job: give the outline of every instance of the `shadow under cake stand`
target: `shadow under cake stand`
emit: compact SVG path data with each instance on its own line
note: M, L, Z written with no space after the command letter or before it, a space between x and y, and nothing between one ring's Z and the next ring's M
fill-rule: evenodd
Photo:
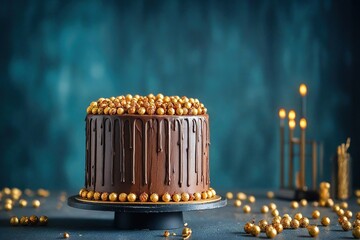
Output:
M163 202L159 202L155 203L149 202L144 203L140 202L135 202L131 203L127 202L109 202L89 200L83 199L76 195L68 198L68 205L72 207L88 210L109 211L114 211L114 224L116 228L123 229L171 229L183 227L183 212L189 211L214 209L226 206L227 200L217 195L209 199L197 201L179 202L178 203L172 202L167 203Z

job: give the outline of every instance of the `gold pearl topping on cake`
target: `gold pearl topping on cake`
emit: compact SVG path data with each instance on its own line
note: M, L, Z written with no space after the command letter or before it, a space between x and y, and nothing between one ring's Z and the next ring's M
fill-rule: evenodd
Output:
M88 114L101 115L118 115L127 114L150 115L198 115L202 115L207 113L207 109L198 99L175 96L165 96L160 93L155 96L154 94L149 94L148 96L130 95L105 98L100 98L96 101L90 103L86 110Z

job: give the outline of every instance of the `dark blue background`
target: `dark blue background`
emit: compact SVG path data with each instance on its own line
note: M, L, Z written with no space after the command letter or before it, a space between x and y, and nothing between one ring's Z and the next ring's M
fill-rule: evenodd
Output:
M138 1L1 1L0 14L0 94L1 98L0 139L0 186L36 187L76 189L83 185L84 174L85 110L89 102L100 97L107 97L130 93L134 94L163 93L169 95L183 95L199 98L208 108L211 121L211 171L212 185L221 189L240 188L274 188L279 186L279 141L277 112L279 107L299 109L298 85L303 82L308 85L308 138L324 141L325 151L323 180L330 180L330 160L339 144L345 141L347 136L352 136L353 140L351 151L354 160L355 184L359 186L359 92L359 1Z

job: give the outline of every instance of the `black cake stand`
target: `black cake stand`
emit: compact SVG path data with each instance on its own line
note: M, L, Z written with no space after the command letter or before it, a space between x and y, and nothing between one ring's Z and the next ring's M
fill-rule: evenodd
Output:
M109 202L86 200L81 198L76 195L68 198L68 205L72 207L88 210L109 211L114 211L114 224L116 228L123 229L170 229L179 228L183 226L183 212L188 211L213 209L226 206L227 202L226 200L217 195L211 199L196 201L182 202L176 203L172 202L168 203L160 202L156 203L148 202L144 203L138 202L131 203L127 202L122 203L120 202Z

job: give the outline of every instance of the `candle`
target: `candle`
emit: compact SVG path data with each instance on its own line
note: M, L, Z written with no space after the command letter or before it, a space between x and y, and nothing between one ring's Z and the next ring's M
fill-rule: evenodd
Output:
M312 143L312 174L312 181L313 187L312 185L313 190L316 190L317 184L317 143L318 142L314 141Z
M285 109L281 108L279 111L280 125L280 187L283 188L284 188L285 185L284 180L284 120L286 116L286 112Z
M305 131L307 126L307 122L305 118L301 118L300 121L301 134L300 141L300 188L304 189L306 185L305 180L305 150L306 146L305 137Z
M288 116L289 120L288 125L289 123L289 177L288 182L289 188L293 188L293 181L294 183L293 176L294 169L293 164L293 140L294 130L296 126L296 124L295 120L296 114L294 110L290 110Z
M306 100L307 90L307 86L305 84L301 84L299 88L299 92L301 96L302 100L301 101L301 117L304 118L306 117Z

